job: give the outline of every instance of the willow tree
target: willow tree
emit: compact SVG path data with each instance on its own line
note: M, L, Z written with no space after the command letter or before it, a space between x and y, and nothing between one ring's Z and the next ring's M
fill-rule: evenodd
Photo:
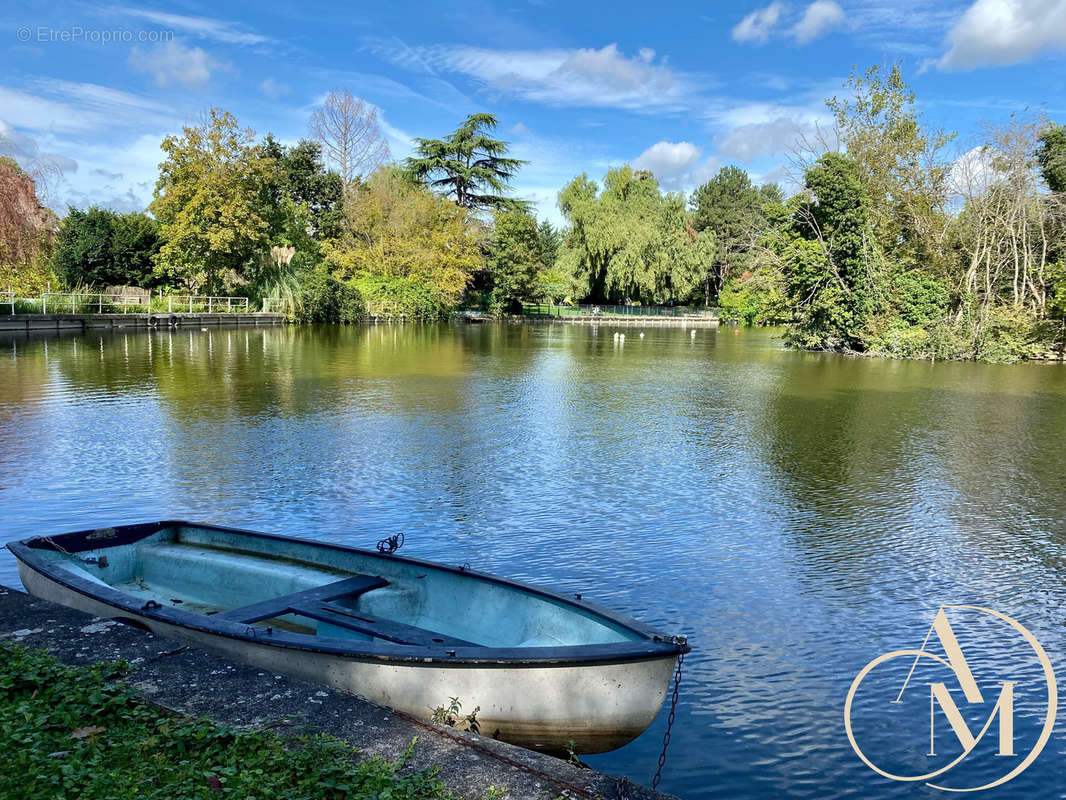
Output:
M602 190L584 174L576 178L559 194L559 205L571 228L559 259L585 290L578 292L595 301L627 300L658 304L687 302L705 274L714 254L714 236L708 231L698 233L688 225L684 197L679 194L662 194L652 173L624 167L607 171Z
M412 176L452 200L461 207L473 209L495 209L522 206L521 202L505 196L511 181L525 161L507 156L508 144L489 135L498 125L495 116L485 113L470 115L458 129L441 140L415 138L417 155L406 159L405 168Z

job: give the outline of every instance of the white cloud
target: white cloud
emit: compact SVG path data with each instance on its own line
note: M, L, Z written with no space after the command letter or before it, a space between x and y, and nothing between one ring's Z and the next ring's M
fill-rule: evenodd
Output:
M130 126L143 127L174 119L175 111L172 107L119 90L94 84L42 78L32 80L23 90L0 86L0 105L5 121L14 127L40 131L72 132L93 131Z
M790 31L798 44L807 44L843 23L845 18L844 12L840 5L832 0L816 0L807 7L802 17Z
M774 2L765 7L752 12L742 19L732 30L732 38L739 42L766 42L773 30L777 25L785 9L784 3Z
M699 160L701 153L700 149L692 143L685 141L674 143L663 140L658 142L645 150L633 163L633 169L649 170L660 178L666 178L686 173L692 165Z
M437 70L462 74L480 83L484 88L538 102L561 106L614 107L638 110L680 108L687 86L661 59L657 63L653 49L641 48L635 57L628 57L613 43L601 48L526 50L500 50L463 46L438 46L413 48L394 41L368 40L370 49L396 63L419 73L433 75Z
M137 8L115 6L107 9L110 13L118 16L139 18L174 30L224 43L242 45L253 45L266 43L272 41L269 37L245 30L233 23L222 20L207 17L183 15Z
M158 165L165 157L159 146L164 134L160 131L108 142L57 142L52 145L75 156L79 162L93 168L75 173L66 172L54 192L58 207L64 209L68 205L79 207L95 205L121 212L143 211L151 200L152 192L158 173Z
M786 4L776 1L747 15L733 28L732 37L737 42L765 43L773 36L790 36L798 45L806 45L833 29L842 25L845 20L844 9L834 0L813 0L798 17Z
M282 96L291 93L292 89L290 85L276 81L269 76L260 82L258 88L261 93L271 99L278 99Z
M662 188L672 192L690 189L707 180L718 165L718 160L713 157L700 161L702 154L700 148L690 142L685 141L673 143L663 140L646 149L632 164L634 170L648 170L654 174Z
M735 106L712 116L715 127L722 131L716 142L718 154L724 158L748 165L760 157L786 154L800 143L804 137L812 137L819 127L829 127L832 121L823 107L817 106L810 107L781 105L770 103L750 103Z
M947 35L948 50L938 61L939 68L965 70L983 66L1016 64L1033 58L1041 53L1052 50L1066 50L1066 0L975 0Z
M985 146L976 146L959 156L953 163L948 175L947 182L949 191L961 200L982 195L995 180L996 170L989 152Z
M153 77L157 85L161 87L180 85L190 89L201 89L209 83L212 71L223 65L199 47L185 47L176 39L162 44L141 48L136 46L131 49L129 63L136 71L148 73Z

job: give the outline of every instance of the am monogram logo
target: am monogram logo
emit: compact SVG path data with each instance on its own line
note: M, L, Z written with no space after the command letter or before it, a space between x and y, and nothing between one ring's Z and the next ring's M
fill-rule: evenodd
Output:
M921 647L916 650L898 650L882 654L868 663L853 680L846 699L844 711L845 729L852 747L865 764L881 775L897 781L924 781L931 787L947 791L979 791L1003 784L1020 774L1035 760L1049 740L1057 713L1057 686L1050 659L1036 638L1020 623L997 611L971 605L950 605L939 609ZM962 753L943 766L920 774L895 774L879 766L858 744L853 727L854 700L860 687L876 668L897 659L913 660L903 685L893 700L888 692L887 702L900 703L921 659L930 659L952 670L967 704L987 704L986 695L997 697L981 728L972 731L945 682L929 682L929 757L937 756L934 735L938 720L946 720L962 748ZM1018 646L1019 659L1036 660L1042 670L1047 692L1044 721L1036 742L1026 754L1015 753L1014 705L1016 681L1003 679L998 682L998 695L990 694L987 686L984 692L978 685L949 620L948 611L985 613L1009 626L1025 641ZM933 780L943 776L967 758L994 724L998 734L997 756L1004 757L1006 770L1001 776L980 786L947 786ZM935 633L947 658L926 651L926 647Z

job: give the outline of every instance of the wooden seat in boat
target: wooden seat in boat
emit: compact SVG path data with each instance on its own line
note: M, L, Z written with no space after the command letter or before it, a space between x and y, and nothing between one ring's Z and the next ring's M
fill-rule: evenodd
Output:
M400 644L435 647L464 647L477 646L471 642L442 634L431 630L364 613L332 602L343 599L351 600L368 591L386 586L390 583L379 576L357 575L324 585L218 613L211 618L249 624L289 614L294 614L331 625Z
M283 615L294 610L294 606L305 603L326 602L342 598L353 598L370 590L386 586L389 582L378 576L356 575L347 578L302 591L280 596L246 606L235 608L213 615L214 619L222 619L249 624Z

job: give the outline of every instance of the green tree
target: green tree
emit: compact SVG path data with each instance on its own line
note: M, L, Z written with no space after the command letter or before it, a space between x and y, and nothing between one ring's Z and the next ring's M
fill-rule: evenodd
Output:
M167 136L160 146L165 154L150 210L159 222L164 243L156 259L156 273L163 282L181 285L192 291L219 292L243 285L269 246L269 223L263 216L263 190L269 183L276 165L253 144L254 130L240 129L233 114L213 108L205 124L184 128L182 136Z
M114 273L114 284L147 287L154 285L154 259L162 244L160 236L159 225L156 220L143 213L128 213L116 216L113 220L111 245Z
M346 196L344 230L341 237L324 245L326 264L332 276L355 285L372 313L433 317L447 314L458 304L474 270L482 264L475 228L469 224L467 211L419 185L410 183L396 169L382 168Z
M264 187L265 216L270 226L271 241L276 244L296 245L298 239L305 235L319 241L336 238L340 233L343 216L342 202L343 182L340 175L325 169L322 157L322 145L317 141L301 140L295 145L287 147L268 134L261 146L261 155L274 163L274 173ZM291 230L290 225L293 215L286 207L286 201L306 207L309 225L299 231Z
M541 263L547 269L553 268L557 261L562 240L559 231L546 219L540 222L537 231Z
M53 268L66 284L76 286L80 284L97 285L111 283L110 274L112 267L112 229L114 212L94 206L84 211L71 207L62 222L56 240L52 260Z
M417 156L406 159L405 168L414 177L453 200L461 207L473 209L497 209L512 206L519 202L504 196L512 179L526 162L507 156L508 142L491 138L489 134L497 127L497 119L489 113L471 114L458 129L441 140L416 139Z
M1043 176L1049 188L1054 192L1066 192L1066 125L1052 125L1040 135L1040 145L1037 156L1039 161Z
M527 212L520 210L510 210L496 212L494 232L485 261L486 269L492 281L491 305L494 310L517 310L522 300L531 299L538 273L544 269L540 238L536 220Z
M780 250L782 270L787 280L793 307L798 316L798 324L791 337L793 342L808 348L866 350L866 326L874 306L878 254L873 239L869 202L855 161L836 153L828 153L821 158L805 172L805 185L810 197L794 202L795 214L792 230L785 233Z
M705 306L710 304L712 299L718 296L727 280L744 271L754 241L765 224L765 217L762 210L765 203L779 198L777 187L760 189L753 185L747 173L737 166L726 166L714 177L696 190L691 201L694 213L693 227L698 231L710 230L714 234L716 245L714 258L703 280Z
M885 77L878 66L873 66L863 75L852 74L846 84L851 96L827 100L827 106L834 115L840 142L849 159L855 164L856 175L867 196L874 232L891 261L943 274L950 268L951 254L945 247L944 230L949 222L944 210L948 199L948 179L952 162L940 157L940 152L954 137L953 133L926 130L922 127L913 92L904 80L899 65L894 65Z
M689 226L683 196L676 194L662 195L652 173L624 167L607 171L602 190L585 175L575 178L559 195L559 205L571 227L558 263L571 275L577 293L596 302L609 302L627 300L658 304L686 302L704 275L713 256L714 238L710 230L698 233Z
M121 214L94 206L84 211L71 207L62 222L56 240L52 260L52 267L65 283L71 286L85 285L99 287L118 285L153 286L153 258L160 248L159 228L155 220L142 213Z

